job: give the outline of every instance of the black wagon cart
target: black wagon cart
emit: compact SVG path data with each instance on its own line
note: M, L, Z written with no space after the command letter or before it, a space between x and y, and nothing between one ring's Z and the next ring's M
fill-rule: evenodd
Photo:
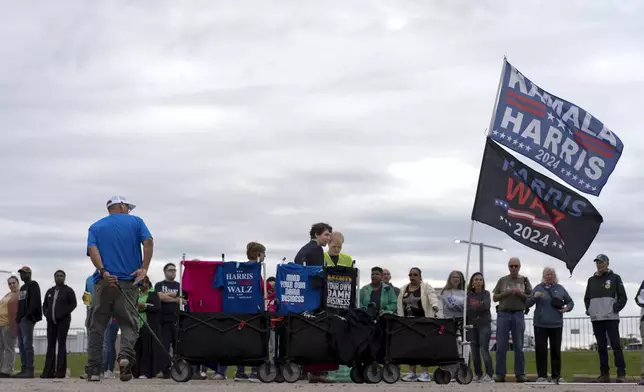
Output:
M454 319L440 319L421 317L403 317L391 314L386 314L381 317L381 324L385 334L383 380L388 383L396 383L400 377L399 365L404 364L425 366L430 367L437 366L433 376L436 383L441 384L449 384L453 375L459 384L470 384L473 378L473 373L467 364L467 360L462 357L461 341L458 331L458 322Z

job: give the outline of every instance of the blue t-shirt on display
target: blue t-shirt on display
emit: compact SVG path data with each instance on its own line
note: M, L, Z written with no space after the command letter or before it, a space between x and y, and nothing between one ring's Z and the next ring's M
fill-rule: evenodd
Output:
M131 274L142 266L142 244L144 240L152 237L143 220L139 217L127 214L110 214L91 225L88 231L87 247L94 246L98 248L104 267L110 274L116 276L118 280L131 281L135 279ZM98 282L100 278L98 270L94 274L94 282Z
M304 311L311 311L321 307L322 284L314 284L314 278L323 279L323 266L304 266L292 263L278 265L276 276L276 299L279 305L278 314L283 315L289 312L300 313Z
M241 314L251 314L264 311L264 301L261 289L261 264L256 262L224 262L222 266L218 268L213 285L215 289L222 288L222 311L226 313Z

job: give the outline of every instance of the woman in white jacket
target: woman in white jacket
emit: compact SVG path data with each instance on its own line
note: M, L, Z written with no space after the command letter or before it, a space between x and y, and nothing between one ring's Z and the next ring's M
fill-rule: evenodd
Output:
M407 317L419 317L440 318L440 301L435 291L431 285L422 281L422 271L415 267L410 269L409 275L410 283L401 288L397 303L397 312L398 316ZM401 379L408 382L413 381L430 382L431 380L427 368L422 368L421 376L417 376L415 365L411 365L409 374Z

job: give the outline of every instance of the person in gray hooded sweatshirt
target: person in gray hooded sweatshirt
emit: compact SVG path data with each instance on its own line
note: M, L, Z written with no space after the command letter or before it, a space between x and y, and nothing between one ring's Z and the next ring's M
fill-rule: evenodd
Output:
M533 320L535 341L535 352L537 371L537 382L547 382L548 344L550 344L551 370L551 380L556 383L560 382L561 368L561 348L563 328L563 314L572 310L574 306L574 302L564 287L559 284L555 270L549 267L543 269L542 282L535 286L532 292L526 301L526 307L536 306Z

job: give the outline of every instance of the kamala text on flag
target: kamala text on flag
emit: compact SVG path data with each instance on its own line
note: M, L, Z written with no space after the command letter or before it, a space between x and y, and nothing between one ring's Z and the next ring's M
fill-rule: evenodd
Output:
M489 137L501 144L539 163L574 188L582 192L598 196L618 162L623 150L623 144L619 137L591 114L577 105L550 94L533 83L505 60L497 104L495 110Z
M563 261L571 273L577 264L587 251L596 236L603 221L602 216L589 201L574 191L533 170L514 157L491 139L487 138L472 216L472 220L480 222L504 232L519 243Z

